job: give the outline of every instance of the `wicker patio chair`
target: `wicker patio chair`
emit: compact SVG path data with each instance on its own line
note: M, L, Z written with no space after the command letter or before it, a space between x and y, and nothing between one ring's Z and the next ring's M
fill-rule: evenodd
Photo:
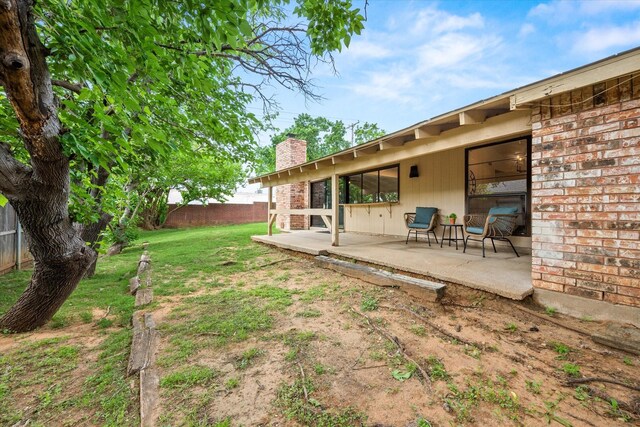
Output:
M417 207L415 212L404 214L405 224L409 230L407 236L406 243L407 245L411 232L415 232L415 239L418 240L418 233L426 233L428 243L431 247L429 233L432 233L435 239L437 245L438 241L435 231L438 221L438 209L433 207Z
M497 252L494 240L505 241L509 243L517 257L520 257L509 238L515 229L518 209L517 207L494 207L489 210L488 216L483 215L473 214L464 216L464 225L467 236L464 242L464 248L463 252L466 252L468 240L482 241L482 254L485 258L485 239L490 239L495 253Z

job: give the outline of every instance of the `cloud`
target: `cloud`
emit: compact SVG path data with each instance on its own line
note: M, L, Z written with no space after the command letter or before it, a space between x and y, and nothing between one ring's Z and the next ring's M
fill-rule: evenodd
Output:
M422 103L449 96L441 90L448 85L463 87L505 88L504 81L492 81L496 71L482 65L490 58L495 58L496 53L502 49L503 40L499 35L487 30L484 17L479 13L455 14L431 6L418 10L407 10L404 15L389 16L384 29L366 33L366 39L354 44L339 58L338 67L348 83L343 87L360 97L404 104L415 101L418 94ZM399 29L400 22L415 22L404 30ZM488 70L480 75L478 69ZM494 62L489 60L493 67Z
M445 11L439 10L434 7L430 7L419 11L413 19L415 23L410 32L414 34L439 34L466 29L480 29L484 27L484 20L481 14L477 12L467 16L463 16L451 14Z
M535 32L536 28L533 24L529 23L526 23L521 26L519 33L519 37L525 37Z
M575 19L581 17L591 17L594 15L608 15L627 12L640 9L640 0L609 0L605 1L589 0L578 1L570 0L555 0L545 3L541 3L532 8L527 15L531 18L542 18L551 19L550 23L557 23Z
M372 58L379 59L388 57L392 55L392 51L383 45L383 44L371 42L366 40L357 40L352 42L346 52L352 59L363 59Z
M597 53L612 48L618 48L636 45L640 43L640 20L627 25L621 26L611 26L596 28L592 28L583 33L574 33L573 50L576 53Z

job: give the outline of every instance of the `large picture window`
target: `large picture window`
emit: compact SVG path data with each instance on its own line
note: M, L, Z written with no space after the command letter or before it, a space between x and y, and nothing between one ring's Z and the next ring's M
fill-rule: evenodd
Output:
M517 235L528 236L530 232L529 207L530 181L530 138L524 138L510 141L474 148L466 149L466 160L467 182L466 188L467 200L466 209L469 214L486 214L490 208L497 206L518 206L517 228L513 234Z
M340 195L340 199L341 203L356 204L367 203L390 202L399 202L399 165L394 166L368 171L341 177L341 189L345 188L345 193Z

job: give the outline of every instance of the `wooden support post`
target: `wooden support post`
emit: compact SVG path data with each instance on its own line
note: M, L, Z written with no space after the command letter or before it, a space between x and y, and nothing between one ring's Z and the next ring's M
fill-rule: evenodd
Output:
M331 236L332 246L339 246L339 176L336 174L332 175L331 186L332 210L332 219Z
M267 217L268 223L268 236L272 236L272 226L274 221L273 221L271 216L272 204L273 187L269 185L268 190L268 200L267 209L268 213Z

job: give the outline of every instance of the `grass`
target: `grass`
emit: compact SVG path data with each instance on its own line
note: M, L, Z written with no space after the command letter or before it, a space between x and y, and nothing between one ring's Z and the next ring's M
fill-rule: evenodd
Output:
M45 339L31 342L0 357L0 365L8 367L0 373L0 425L11 425L26 417L32 420L35 425L46 425L59 418L64 418L69 410L75 408L78 412L77 416L87 424L109 425L114 426L135 423L137 419L136 412L132 405L134 395L124 375L126 367L130 342L130 330L124 329L108 336L96 350L98 360L89 365L91 374L85 377L78 377L77 372L82 354L89 351L82 346L69 343L69 338ZM15 396L30 395L35 399L37 411L32 414L28 407L16 406Z
M504 329L510 332L515 332L518 330L518 326L516 324L512 323L507 323L509 324L506 324Z
M254 363L256 359L264 355L265 351L257 348L251 348L251 349L244 351L239 359L236 363L236 367L238 370L242 370L246 369Z
M559 342L551 342L550 344L555 352L558 354L557 359L562 360L566 359L571 351L571 348L564 344Z
M283 384L278 390L276 403L280 407L287 418L294 420L302 425L311 426L343 427L352 426L362 426L366 425L366 415L350 407L344 408L332 408L330 412L325 410L323 405L313 397L316 387L312 380L307 378L304 382L301 380L296 380L292 385ZM305 389L309 397L307 400L305 397Z
M134 299L128 292L129 279L135 275L142 248L141 241L148 241L152 259L156 295L187 294L209 283L219 287L229 274L250 270L264 262L260 258L270 253L269 249L251 242L250 236L264 232L265 224L249 224L236 226L192 228L187 230L163 230L141 233L141 238L117 256L100 256L95 277L81 282L45 329L54 329L63 334L72 327L86 325L98 339L98 346L87 347L68 338L26 342L0 355L0 425L12 425L26 417L35 425L62 423L119 426L139 423L135 393L125 375L131 339L130 328ZM224 289L219 296L190 300L194 311L186 310L182 315L210 314L196 320L193 332L176 327L175 332L167 335L171 352L162 356L158 363L168 368L193 356L203 344L239 341L255 332L270 329L273 311L286 309L292 302L293 293L274 286L263 286L244 292L233 289ZM164 390L186 390L190 385L215 381L216 373L205 367L181 366L180 370L171 369L171 374L161 380ZM0 297L0 315L8 310L28 284L31 270L11 272L3 276ZM199 424L197 411L185 415L185 421ZM212 310L225 306L222 311L226 318L211 316ZM256 353L248 356L245 363L250 364L260 356ZM209 424L229 425L225 420L207 420ZM211 399L206 396L199 396L203 406Z
M429 356L427 359L427 364L429 368L429 375L431 379L436 380L448 380L450 377L446 370L444 365L441 360L440 360L434 356Z
M161 379L160 384L161 387L169 389L187 389L197 385L202 386L207 385L219 375L214 369L204 366L195 365L182 368L172 372Z
M541 381L527 380L525 380L526 389L531 393L536 395L541 393L541 389L542 383Z
M467 381L466 388L462 390L452 382L448 383L449 392L444 400L455 413L457 422L469 422L474 420L472 414L473 409L481 402L489 403L496 407L493 413L496 418L504 416L518 423L519 416L522 411L522 407L516 394L507 388L507 382L502 378L498 377L494 380L488 379L481 379L476 382Z
M362 311L373 311L378 309L379 303L378 299L375 297L371 295L364 295L362 299L361 306Z
M579 365L571 363L566 363L562 365L561 370L566 374L569 376L574 377L579 377L581 374Z

